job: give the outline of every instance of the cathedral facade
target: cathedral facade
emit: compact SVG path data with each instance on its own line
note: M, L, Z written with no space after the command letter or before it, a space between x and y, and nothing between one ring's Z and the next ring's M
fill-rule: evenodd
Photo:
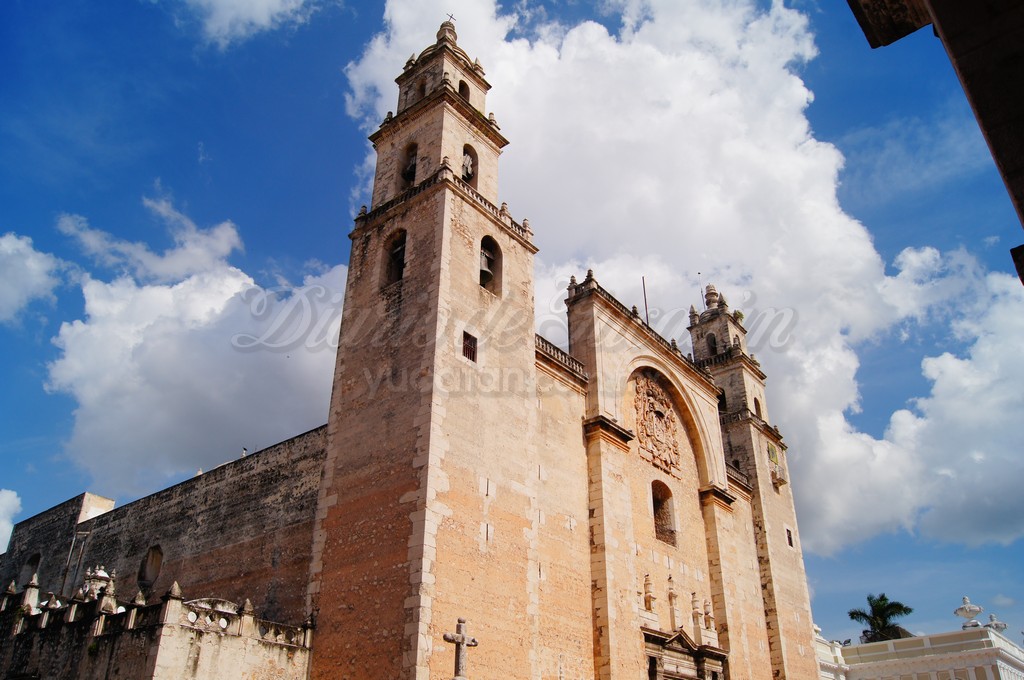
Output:
M0 564L0 578L13 584L0 599L0 669L8 677L180 677L441 678L531 678L809 680L818 675L808 593L782 436L770 422L761 367L747 350L742 319L711 286L689 317L693 354L686 356L601 286L591 271L567 288L568 350L534 334L534 233L499 201L498 165L505 138L484 104L489 87L481 66L458 46L453 24L445 22L432 45L408 61L398 78L399 102L371 138L378 155L371 204L356 217L328 425L120 508L88 493L18 524Z

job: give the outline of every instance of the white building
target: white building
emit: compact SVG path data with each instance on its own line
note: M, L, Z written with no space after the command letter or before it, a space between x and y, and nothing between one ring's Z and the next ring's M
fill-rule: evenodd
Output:
M839 642L826 640L818 633L816 637L816 650L819 661L819 680L1024 680L1024 650L1001 633L1006 625L995 621L993 616L992 622L983 627L972 619L961 630L924 636L844 646Z

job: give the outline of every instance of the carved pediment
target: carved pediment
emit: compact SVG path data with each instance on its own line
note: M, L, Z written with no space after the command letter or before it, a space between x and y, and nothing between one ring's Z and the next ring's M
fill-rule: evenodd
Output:
M672 633L643 628L646 656L656 664L656 677L660 680L707 680L724 677L724 665L728 654L724 650L706 645L700 646L682 629Z

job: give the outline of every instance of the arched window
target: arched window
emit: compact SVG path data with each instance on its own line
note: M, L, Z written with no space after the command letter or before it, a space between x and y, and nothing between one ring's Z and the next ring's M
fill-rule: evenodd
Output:
M28 584L34 575L38 574L38 571L41 560L41 553L35 553L25 562L19 574L19 577L17 585L23 587Z
M717 339L713 333L709 333L707 337L707 342L709 354L713 356L717 354Z
M468 102L470 98L470 89L468 85L464 80L460 80L458 88L459 95Z
M386 260L384 270L383 285L387 286L402 280L404 276L406 243L406 230L398 230L388 239L385 251L385 256Z
M423 78L418 82L417 89L418 98L421 99L425 97L427 89L426 88L426 82Z
M400 175L399 190L405 190L415 185L418 156L418 148L416 144L412 142L405 150L400 159Z
M479 174L478 159L477 153L473 147L468 144L464 146L462 164L462 179L474 188L477 188L477 178Z
M486 235L481 241L480 248L480 273L479 282L482 287L497 295L501 295L502 273L502 258L500 248L494 239Z
M754 401L754 414L761 419L762 415L762 408L759 399L755 398Z
M154 545L149 548L139 567L137 581L140 592L148 593L157 579L161 569L163 557L163 552L159 545Z
M657 539L676 546L676 535L672 494L668 486L661 481L655 480L651 486L655 535Z

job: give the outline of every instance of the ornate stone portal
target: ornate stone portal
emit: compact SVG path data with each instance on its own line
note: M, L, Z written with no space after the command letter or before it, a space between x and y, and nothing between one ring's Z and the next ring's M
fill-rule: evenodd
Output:
M679 468L679 447L680 425L669 392L662 384L662 378L654 371L646 370L637 374L635 381L635 400L637 436L640 447L651 455L653 464L660 469L671 472L673 468Z

